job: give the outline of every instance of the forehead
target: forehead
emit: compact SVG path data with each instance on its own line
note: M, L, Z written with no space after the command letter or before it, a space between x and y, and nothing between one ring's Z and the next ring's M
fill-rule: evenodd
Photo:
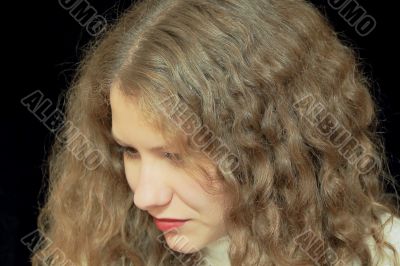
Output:
M113 121L120 120L120 118L128 118L137 125L144 126L150 126L150 124L155 122L150 122L148 114L146 114L141 110L139 102L139 96L126 95L117 83L111 87L109 96L111 109L112 119Z
M129 113L132 119L137 118L138 122L142 121L148 125L157 128L161 127L161 121L158 116L158 112L157 108L153 108L157 104L152 103L153 99L148 98L144 99L141 98L142 92L138 91L134 91L133 93L129 92L129 94L125 93L119 82L114 82L110 89L109 97L111 108L111 112L115 114L123 110Z
M113 115L117 115L118 114L122 112L120 111L129 111L133 115L137 116L139 115L138 108L138 100L134 97L125 95L118 85L114 84L116 85L111 86L110 93L110 101L111 111Z
M161 113L151 117L143 112L140 108L139 101L139 96L126 95L120 87L119 83L115 83L110 89L110 100L112 124L112 134L125 142L130 140L133 146L137 142L135 141L145 137L150 140L154 140L154 144L144 145L151 148L157 144L164 146L173 145L177 150L181 145L185 146L189 143L189 138L171 119L171 121Z
M111 108L112 128L112 132L117 136L124 140L125 140L131 135L139 135L143 137L145 136L149 139L156 140L163 139L159 133L144 117L142 112L139 107L138 100L133 97L126 96L118 87L114 86L110 89L110 104Z

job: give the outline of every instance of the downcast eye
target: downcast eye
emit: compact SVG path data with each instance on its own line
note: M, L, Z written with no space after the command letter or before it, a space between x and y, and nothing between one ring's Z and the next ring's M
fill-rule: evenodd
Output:
M180 161L181 159L181 157L177 154L165 152L164 154L164 158L165 157L171 160L176 161Z
M123 155L125 155L129 158L136 158L136 157L138 154L139 153L135 150L128 147L124 147L124 146L117 145L118 149L118 152Z
M122 146L118 144L117 145L118 153L126 156L131 159L136 159L139 155L138 151L135 149L128 147ZM163 157L175 162L180 162L181 160L181 156L180 158L179 154L174 153L164 152L163 155Z

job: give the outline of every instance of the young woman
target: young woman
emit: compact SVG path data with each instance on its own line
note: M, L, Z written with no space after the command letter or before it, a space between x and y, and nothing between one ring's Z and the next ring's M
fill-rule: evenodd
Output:
M339 41L335 33L321 14L309 3L299 0L144 0L136 3L88 50L66 99L65 120L57 135L50 158L48 198L37 221L43 240L32 256L33 265L192 265L399 265L400 223L396 200L385 194L384 181L395 182L387 168L383 142L377 133L377 107L365 78L357 67L357 59L353 51Z

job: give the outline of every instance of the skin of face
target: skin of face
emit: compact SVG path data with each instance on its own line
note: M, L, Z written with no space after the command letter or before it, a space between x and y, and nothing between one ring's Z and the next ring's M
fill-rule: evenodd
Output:
M113 86L110 91L110 101L112 117L112 133L119 144L134 147L132 158L131 153L123 155L125 174L128 183L134 195L134 202L135 206L155 217L160 218L189 219L184 225L168 232L159 232L164 235L165 241L169 248L182 253L190 253L198 251L226 234L223 218L225 208L222 203L226 198L223 193L214 195L206 192L199 183L186 172L173 163L171 157L165 156L166 153L177 153L172 146L155 152L149 149L153 147L164 146L165 142L160 134L145 124L136 104L132 99L124 96L118 87Z

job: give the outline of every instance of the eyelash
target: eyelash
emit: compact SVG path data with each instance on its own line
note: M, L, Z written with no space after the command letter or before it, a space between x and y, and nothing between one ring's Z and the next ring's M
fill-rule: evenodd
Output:
M131 150L130 149L130 148L117 145L118 151L120 154L125 155L125 153L127 157L131 159L135 159L137 154L137 150L133 155ZM162 156L173 161L180 161L180 156L177 154L172 153L164 152L164 156ZM169 156L165 156L167 154L171 156L170 158Z

